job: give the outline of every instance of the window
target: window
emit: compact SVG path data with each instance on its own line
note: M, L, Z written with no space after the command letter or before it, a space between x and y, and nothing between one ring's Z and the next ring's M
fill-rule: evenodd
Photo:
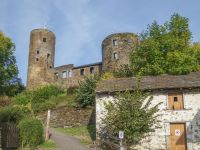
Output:
M114 46L118 45L118 41L115 39L112 40L112 45Z
M94 74L95 72L94 67L90 67L90 74Z
M47 55L47 58L51 57L50 56L49 52Z
M69 70L68 72L68 76L69 78L72 77L72 70Z
M80 75L83 76L85 73L84 69L81 69L80 71Z
M114 52L113 55L114 60L117 60L118 58L118 53L116 52Z
M36 61L39 61L39 58L36 58Z
M46 42L47 39L45 38L43 38L43 42Z
M62 76L62 78L66 78L67 76L67 72L65 71L63 71Z
M39 50L37 50L37 54L39 54Z
M176 94L172 93L174 94L168 94L168 108L174 110L179 110L184 109L183 100L183 94L181 93L174 93Z

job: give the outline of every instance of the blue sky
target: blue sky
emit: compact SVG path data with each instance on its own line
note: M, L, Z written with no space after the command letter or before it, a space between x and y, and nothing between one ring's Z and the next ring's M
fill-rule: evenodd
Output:
M26 82L28 58L30 31L36 28L40 28L46 26L56 34L56 45L55 66L71 63L78 65L101 61L101 43L103 39L111 33L120 32L128 32L139 33L146 29L147 25L152 23L155 20L161 24L168 20L173 13L176 12L190 19L190 28L193 34L193 41L200 41L200 0L0 0L0 28L7 36L11 37L16 46L16 53L17 63L19 70L19 78L20 76L25 84Z

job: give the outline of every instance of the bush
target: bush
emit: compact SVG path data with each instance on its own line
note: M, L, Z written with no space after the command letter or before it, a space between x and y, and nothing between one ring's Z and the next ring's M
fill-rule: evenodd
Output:
M29 109L24 107L19 107L17 106L13 107L9 106L11 107L6 107L1 109L0 112L0 122L10 122L17 123L23 118L26 116L29 116L31 113Z
M56 101L55 100L58 96L63 94L65 92L62 89L56 86L52 85L48 86L42 87L32 91L25 91L21 93L14 97L14 100L16 104L21 105L26 105L30 103L34 112L37 112L43 110L48 110L46 109L52 108L56 105Z
M99 79L99 77L95 76L97 77L91 78L93 77L86 77L84 81L80 81L79 84L79 88L77 89L77 93L76 100L80 105L81 107L85 107L90 106L94 104L95 96L95 92L96 84Z
M20 138L22 143L22 147L27 146L31 148L35 148L36 147L42 143L44 142L43 132L44 132L43 126L40 120L39 120L35 118L24 118L24 119L20 121L17 127L19 128L20 132Z

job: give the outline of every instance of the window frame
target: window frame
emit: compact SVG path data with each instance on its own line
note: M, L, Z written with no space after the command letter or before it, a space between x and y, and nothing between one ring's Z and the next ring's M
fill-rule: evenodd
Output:
M184 93L182 92L171 92L167 94L167 109L170 110L176 111L180 110L184 110L185 109L184 100ZM180 108L174 108L174 103L180 103L178 102L180 102L179 97L181 97L181 101L180 106L181 104ZM177 97L177 101L175 102L174 99L176 97ZM171 99L173 96L173 99L170 100L170 97ZM170 101L171 101L172 104L170 104Z

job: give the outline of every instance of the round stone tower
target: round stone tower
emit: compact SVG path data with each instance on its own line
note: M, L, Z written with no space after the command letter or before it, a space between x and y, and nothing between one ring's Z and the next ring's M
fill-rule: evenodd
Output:
M112 72L118 69L122 65L129 64L129 55L130 53L138 43L138 40L137 35L136 35L132 33L115 33L117 34L112 34L105 38L102 43L102 71L105 72Z
M30 36L29 54L28 67L27 86L28 89L32 89L38 87L42 85L46 85L51 83L54 79L54 71L53 73L54 65L55 45L55 36L53 32L47 29L35 29L31 31Z

